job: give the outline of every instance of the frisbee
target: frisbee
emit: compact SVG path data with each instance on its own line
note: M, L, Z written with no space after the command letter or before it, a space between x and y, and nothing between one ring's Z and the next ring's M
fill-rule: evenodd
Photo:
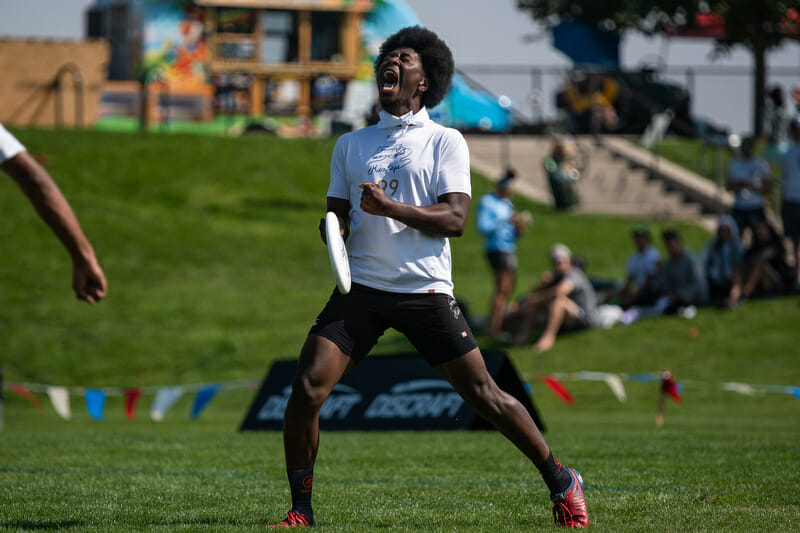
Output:
M351 286L351 277L347 252L341 233L338 216L332 210L326 214L325 220L326 236L329 257L333 273L339 290L344 294L349 293Z

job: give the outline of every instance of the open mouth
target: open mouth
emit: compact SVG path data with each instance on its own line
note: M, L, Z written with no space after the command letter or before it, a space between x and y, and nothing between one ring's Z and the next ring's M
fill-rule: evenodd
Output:
M387 92L391 91L397 86L398 80L398 75L395 71L391 70L384 70L382 77L382 91Z

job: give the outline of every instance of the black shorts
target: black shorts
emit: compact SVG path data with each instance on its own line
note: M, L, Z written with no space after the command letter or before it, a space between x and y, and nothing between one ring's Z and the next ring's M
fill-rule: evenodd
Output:
M782 216L784 235L787 237L794 239L800 239L800 203L784 201L782 205Z
M749 228L753 229L757 224L766 220L766 215L762 206L761 208L747 209L732 209L732 217L736 223L738 229L741 234L745 228Z
M516 254L510 252L488 251L486 254L490 265L493 271L512 271L516 272L518 266L518 262Z
M455 299L445 294L417 294L391 293L353 284L350 293L343 295L337 288L311 328L309 333L324 337L332 341L347 355L357 362L366 357L381 336L390 327L405 335L412 344L432 366L456 359L479 347Z

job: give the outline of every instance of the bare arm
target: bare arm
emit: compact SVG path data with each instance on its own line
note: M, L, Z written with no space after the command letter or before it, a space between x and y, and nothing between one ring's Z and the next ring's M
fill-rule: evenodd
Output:
M73 264L73 288L77 297L90 303L95 303L106 295L106 280L96 258L94 250L83 232L76 216L58 187L44 168L27 152L22 152L0 164L0 168L14 180L28 198L41 218L53 231L69 253Z
M452 193L443 195L438 198L438 203L427 206L416 206L391 200L380 185L373 183L362 183L361 209L370 214L392 218L420 231L431 235L445 237L458 237L464 234L470 203L469 195L462 193Z
M339 219L341 234L346 241L350 231L350 221L349 216L350 204L348 200L332 197L327 197L327 204L326 211L332 211L336 213ZM321 238L323 242L327 244L327 241L325 229L325 220L323 217L320 221L319 228Z

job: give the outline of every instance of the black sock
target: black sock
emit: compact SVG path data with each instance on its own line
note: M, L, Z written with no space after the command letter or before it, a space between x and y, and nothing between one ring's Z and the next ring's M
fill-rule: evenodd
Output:
M313 519L313 513L311 503L313 480L313 468L304 470L287 470L291 494L292 504L292 510L306 514Z
M568 489L571 483L571 476L567 469L563 467L559 462L554 459L551 451L543 464L536 465L551 493L559 493Z

